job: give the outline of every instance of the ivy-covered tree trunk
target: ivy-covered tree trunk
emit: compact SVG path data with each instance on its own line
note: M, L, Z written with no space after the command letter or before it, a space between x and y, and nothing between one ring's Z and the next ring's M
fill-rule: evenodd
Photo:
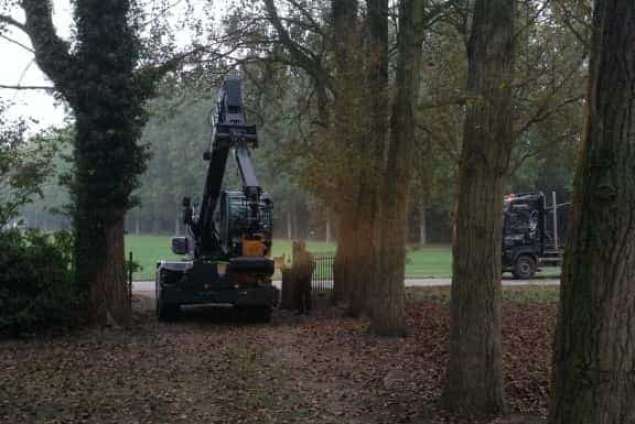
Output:
M412 161L412 157L415 145L415 111L419 88L424 20L424 0L401 0L399 7L398 62L396 78L396 90L391 119L391 136L381 189L381 217L378 223L379 231L377 260L379 261L379 274L381 278L376 279L372 296L372 307L370 331L378 335L391 336L399 336L405 334L404 297L404 281L407 235L407 218Z
M75 114L74 173L71 184L74 203L75 263L77 283L86 289L88 302L87 311L90 320L97 324L126 323L129 317L125 282L124 231L125 212L131 205L130 195L137 183L137 177L145 168L146 152L137 144L144 121L143 103L151 84L135 75L138 45L133 29L130 24L130 0L78 0L73 3L76 26L76 52L71 54L68 44L58 38L52 23L50 1L34 0L23 0L21 4L27 18L25 28L32 41L37 62L70 104Z
M554 355L551 422L588 424L635 423L635 166L635 3L631 1L611 0L595 0L593 30L587 124L581 149L575 182L569 235L561 284L560 308Z
M468 47L468 72L467 93L475 99L467 105L454 220L453 255L453 272L450 309L451 321L447 378L444 394L444 404L451 410L480 414L498 413L503 410L503 383L500 326L501 235L504 180L512 148L512 85L514 46L514 18L515 2L507 0L475 0L473 20Z

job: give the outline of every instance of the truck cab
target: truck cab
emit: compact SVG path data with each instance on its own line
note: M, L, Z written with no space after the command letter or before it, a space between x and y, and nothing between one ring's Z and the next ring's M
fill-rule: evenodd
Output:
M531 279L544 266L561 266L562 256L561 242L563 238L563 207L568 206L568 202L558 205L554 193L552 197L552 204L548 206L543 192L510 194L505 196L503 212L502 256L503 272L511 272L516 279Z

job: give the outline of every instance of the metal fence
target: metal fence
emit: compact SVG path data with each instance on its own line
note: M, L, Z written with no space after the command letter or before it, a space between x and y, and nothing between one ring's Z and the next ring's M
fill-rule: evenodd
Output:
M313 295L324 296L331 295L333 288L333 266L335 258L335 253L315 253L313 256L313 261L315 266L313 271L311 287Z

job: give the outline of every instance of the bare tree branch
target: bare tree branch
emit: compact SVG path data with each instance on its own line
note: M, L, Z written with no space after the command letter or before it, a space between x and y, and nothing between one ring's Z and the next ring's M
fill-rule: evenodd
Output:
M53 86L35 86L13 85L8 85L0 84L0 89L21 90L39 90L54 91L56 88Z
M24 32L27 32L25 25L25 24L19 22L10 16L6 15L0 15L0 22L3 22L11 26L19 29Z
M26 16L24 27L25 32L29 35L35 54L36 61L41 69L54 83L56 87L70 102L73 98L73 76L78 72L74 57L69 52L69 44L57 35L52 19L51 5L49 1L35 0L22 0L21 4Z
M526 23L522 26L515 32L514 37L516 39L529 28L533 26L537 21L540 17L550 5L550 0L545 0L535 13L530 17L529 16Z
M310 24L310 28L321 35L325 37L325 36L320 25L314 18L312 14L301 5L298 1L294 0L288 0L295 8L299 10L302 15ZM304 26L309 27L309 24Z
M176 1L162 9L156 15L149 19L139 24L143 28L148 26L154 22L160 19L177 6L183 2L183 0L176 0Z
M175 54L174 56L162 63L156 64L148 64L140 68L137 72L137 76L141 78L149 78L155 81L161 78L168 73L176 70L188 60L208 50L207 46L194 46L191 50Z
M534 125L543 121L547 119L563 107L569 104L577 102L582 100L585 96L584 94L580 94L571 98L566 99L554 106L550 108L546 107L550 104L550 101L545 101L543 104L532 117L527 120L519 129L515 131L514 137L517 138L526 131Z
M475 96L471 96L466 94L461 94L463 95L459 95L427 102L423 102L418 105L417 109L421 111L431 109L448 106L462 106L470 101L479 100L479 97Z
M264 0L269 20L274 27L278 35L279 40L289 53L294 62L312 77L319 92L318 96L325 96L325 89L331 89L332 85L328 74L323 68L318 57L309 50L294 41L283 24L279 16L273 0Z
M544 146L534 148L529 151L524 153L522 156L515 160L512 160L508 169L508 175L512 175L529 159L535 157L544 152L552 146L548 145L542 145ZM555 141L555 143L558 143L565 139L570 138L572 135L569 133L565 133L559 136Z
M591 25L590 21L586 21L578 16L571 10L567 6L566 2L557 2L556 4L562 15L562 21L564 25L585 48L587 51L590 50L591 40L590 41ZM586 16L590 19L592 12L591 8L585 8L583 4L577 4L585 10L581 11L582 16ZM582 27L583 33L574 25L576 24Z
M18 41L3 34L0 34L0 38L4 39L7 41L20 47L23 49L32 53L36 52L30 47Z

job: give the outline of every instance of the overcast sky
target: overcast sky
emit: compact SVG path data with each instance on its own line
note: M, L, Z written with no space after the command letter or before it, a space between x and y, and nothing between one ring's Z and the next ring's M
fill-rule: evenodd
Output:
M38 128L63 125L65 115L63 106L54 101L53 96L42 90L18 90L0 89L0 98L11 100L14 105L10 111L10 115L15 117L32 118L38 121ZM0 57L2 61L0 68L0 85L42 86L50 86L50 82L37 66L32 53L0 37ZM53 0L54 12L54 23L60 36L68 39L72 29L72 8L69 0ZM30 42L27 36L18 30L13 30L4 34L24 45L30 46ZM229 0L215 0L212 6L220 12L215 16L219 16ZM187 34L176 34L177 44L185 44L188 38ZM22 22L24 21L24 16L17 7L13 17ZM174 16L179 16L178 5L181 1L175 0L174 4L178 6L173 9ZM205 0L201 4L209 4L209 0Z
M0 84L7 85L32 85L36 86L51 85L35 63L32 53L0 37L0 58L2 58L2 66L0 66ZM0 97L10 100L16 105L9 111L12 116L30 117L40 121L39 127L47 127L51 125L62 125L65 112L61 106L56 106L52 96L43 91L15 90L0 89ZM54 22L60 36L65 38L69 37L72 21L70 0L54 0ZM13 30L5 35L30 47L29 38L19 30ZM20 21L24 22L24 15L17 9L13 16Z

